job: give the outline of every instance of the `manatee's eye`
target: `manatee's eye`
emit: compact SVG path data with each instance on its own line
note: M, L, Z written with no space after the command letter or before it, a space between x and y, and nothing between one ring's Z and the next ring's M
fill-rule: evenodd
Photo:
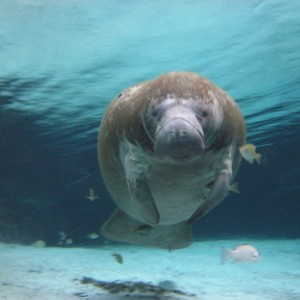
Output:
M161 118L166 111L174 104L174 100L172 99L165 99L165 100L150 106L148 112L148 116L153 119L157 119Z
M208 115L208 112L206 111L202 111L202 115L205 119Z
M154 109L151 113L151 115L153 118L157 118L158 116L158 112L155 110Z
M204 118L205 120L208 116L208 111L203 111L203 110L201 111L197 111L195 114L195 115L199 121L203 121Z

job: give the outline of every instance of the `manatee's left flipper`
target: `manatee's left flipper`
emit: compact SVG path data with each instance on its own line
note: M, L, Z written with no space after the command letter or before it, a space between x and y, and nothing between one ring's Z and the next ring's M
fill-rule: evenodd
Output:
M132 200L132 204L143 217L146 223L151 224L159 224L159 213L152 196L152 194L147 181L147 165L139 156L133 149L128 149L125 159L125 174L127 179L127 183L130 195Z
M226 171L221 171L217 176L214 182L212 190L209 197L205 203L198 208L188 221L189 224L193 223L202 217L215 207L221 203L226 195L229 187L231 175L230 172Z

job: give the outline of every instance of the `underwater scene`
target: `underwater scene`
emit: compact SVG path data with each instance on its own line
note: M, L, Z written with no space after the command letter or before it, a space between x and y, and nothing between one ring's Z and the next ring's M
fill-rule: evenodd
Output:
M233 0L137 1L105 0L1 0L0 8L0 299L109 299L197 299L300 300L300 1L268 0L237 1Z

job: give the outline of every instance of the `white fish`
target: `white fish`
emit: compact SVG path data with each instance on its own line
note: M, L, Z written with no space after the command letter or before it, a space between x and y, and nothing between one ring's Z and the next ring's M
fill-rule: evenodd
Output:
M67 237L66 233L63 231L59 231L58 234L60 236L60 240L62 241L66 239Z
M98 195L97 197L96 194L93 188L89 188L89 195L84 198L86 198L90 200L91 201L95 201L95 199L99 199Z
M100 235L94 232L95 233L91 233L87 235L87 238L94 240L94 239L98 239L100 236Z
M262 258L261 257L258 251L252 246L248 244L238 245L234 250L230 250L225 248L222 249L221 262L222 263L223 263L228 259L234 259L234 262L253 262L258 260Z
M70 238L67 238L65 241L66 246L67 245L71 245L73 242L74 241Z

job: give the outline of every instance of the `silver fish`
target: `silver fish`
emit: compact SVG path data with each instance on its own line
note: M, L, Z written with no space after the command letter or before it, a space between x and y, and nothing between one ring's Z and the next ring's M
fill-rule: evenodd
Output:
M261 257L258 251L251 245L247 244L237 246L234 250L230 250L226 248L222 248L221 263L223 263L228 259L234 259L234 262L253 262L261 259Z
M89 234L88 233L87 238L88 238L92 240L98 239L100 236L100 235L94 232Z

